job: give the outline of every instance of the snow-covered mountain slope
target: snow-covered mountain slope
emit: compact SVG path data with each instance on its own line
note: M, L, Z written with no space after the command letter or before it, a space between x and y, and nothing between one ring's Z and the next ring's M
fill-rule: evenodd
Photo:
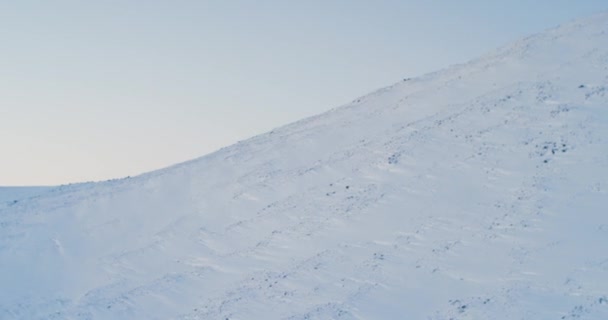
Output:
M15 203L22 200L27 199L38 196L52 189L52 187L47 187L41 186L39 187L0 187L0 204L8 202Z
M0 319L608 319L608 14L602 14L535 35L466 64L384 88L350 104L226 148L202 158L134 178L56 188L36 198L0 206Z

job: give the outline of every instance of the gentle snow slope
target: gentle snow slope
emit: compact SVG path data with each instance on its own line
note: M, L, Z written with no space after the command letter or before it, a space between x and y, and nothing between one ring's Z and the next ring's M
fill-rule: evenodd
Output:
M0 205L8 202L15 203L19 201L35 197L43 194L48 191L52 189L52 187L0 187Z
M57 188L27 201L0 205L0 319L608 319L608 13L575 22L523 40L472 62L419 78L404 81L361 98L348 105L237 144L196 160L130 179Z

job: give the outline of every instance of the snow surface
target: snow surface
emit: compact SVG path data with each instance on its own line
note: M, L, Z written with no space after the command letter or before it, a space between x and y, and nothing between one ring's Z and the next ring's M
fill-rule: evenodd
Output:
M247 140L195 160L133 178L55 188L36 197L14 203L0 202L0 319L604 319L608 317L608 14L600 14L532 36L468 63L422 77L406 80L358 99L348 105Z
M50 190L53 187L0 187L0 204L8 202L15 203L21 200L27 199L38 196Z

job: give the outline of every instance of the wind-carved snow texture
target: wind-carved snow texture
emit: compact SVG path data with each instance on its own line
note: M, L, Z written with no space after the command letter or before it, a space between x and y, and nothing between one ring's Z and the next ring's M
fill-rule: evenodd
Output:
M608 14L602 14L535 35L472 62L418 78L409 79L361 98L348 105L284 127L186 163L133 178L55 188L29 200L0 205L0 319L552 319L608 319Z

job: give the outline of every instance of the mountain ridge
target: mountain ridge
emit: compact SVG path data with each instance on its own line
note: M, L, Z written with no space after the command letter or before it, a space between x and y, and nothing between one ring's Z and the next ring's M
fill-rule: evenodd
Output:
M608 112L608 13L603 13L532 36L470 62L382 88L349 104L271 131L194 160L131 178L57 188L30 200L0 207L0 262L0 282L13 290L0 292L0 319L351 319L394 318L461 319L482 318L503 319L603 319L608 316L607 279L608 261L604 244L608 234L608 221L604 214L608 189Z

